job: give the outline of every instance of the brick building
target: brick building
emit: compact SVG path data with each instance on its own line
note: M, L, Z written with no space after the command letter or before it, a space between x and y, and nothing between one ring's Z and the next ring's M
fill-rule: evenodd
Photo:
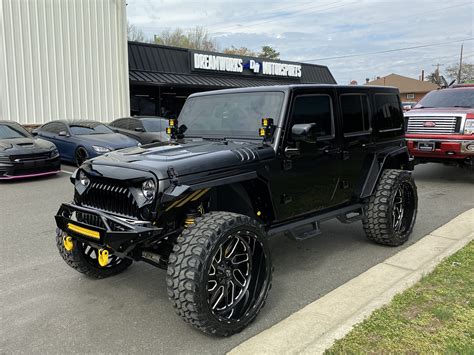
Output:
M390 86L397 87L400 92L400 98L402 102L417 102L427 93L432 90L438 89L440 87L433 83L427 81L423 81L407 77L392 73L384 77L380 77L375 80L366 82L366 85L373 85Z

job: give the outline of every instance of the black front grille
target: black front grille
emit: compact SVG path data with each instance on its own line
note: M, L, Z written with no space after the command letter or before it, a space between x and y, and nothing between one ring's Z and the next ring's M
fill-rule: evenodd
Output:
M32 161L49 159L51 154L50 152L47 152L43 153L26 154L18 155L12 155L10 156L10 160L16 162L27 162Z
M83 206L97 209L117 215L133 218L139 218L139 211L137 203L136 203L132 194L127 186L114 183L108 183L92 181L90 185L81 197L76 195L76 197Z

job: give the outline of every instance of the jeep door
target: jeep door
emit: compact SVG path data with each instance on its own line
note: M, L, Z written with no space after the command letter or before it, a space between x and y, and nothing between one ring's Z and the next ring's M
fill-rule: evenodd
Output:
M340 180L340 191L341 199L349 201L356 198L358 187L364 184L367 172L363 169L364 162L374 143L372 131L372 116L369 93L368 89L350 88L338 88L339 114L342 126L341 131L343 146L342 144L341 168L339 176ZM370 159L366 164L372 161Z
M282 220L325 209L335 205L339 203L338 188L338 170L340 162L340 147L336 134L336 126L334 110L335 94L334 89L322 89L316 92L313 88L310 92L300 92L293 97L289 112L289 116L280 148L280 158L272 169L271 185L273 198L278 220ZM297 141L291 132L294 126L308 124L313 126L311 139Z

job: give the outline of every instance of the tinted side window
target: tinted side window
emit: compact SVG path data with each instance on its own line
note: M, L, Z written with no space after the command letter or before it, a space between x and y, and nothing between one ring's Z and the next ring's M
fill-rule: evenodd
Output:
M58 133L62 130L66 130L63 124L57 122L53 122L45 125L41 128L41 131L47 132L55 134L60 134Z
M400 105L398 95L394 94L375 94L375 106L374 111L375 123L377 127L380 132L395 131L399 130L403 128L403 114L400 108Z
M135 119L130 119L129 122L128 129L131 130L136 130L134 129L139 128L143 129L143 125L142 124L139 120Z
M111 125L113 127L125 129L129 128L128 127L128 119L124 118L125 119L119 119L112 122Z
M291 122L293 124L316 123L316 136L321 137L333 137L333 131L332 108L331 98L327 95L309 95L307 96L300 96L295 99Z
M345 135L358 134L367 134L370 130L369 108L367 95L363 94L344 94L340 96L343 119L343 127Z

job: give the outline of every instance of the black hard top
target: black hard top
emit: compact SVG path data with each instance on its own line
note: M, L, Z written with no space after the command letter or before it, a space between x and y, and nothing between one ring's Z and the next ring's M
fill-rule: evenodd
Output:
M389 92L394 92L398 93L398 88L389 86L361 85L348 85L326 84L294 84L290 85L263 86L257 87L250 87L230 89L216 90L197 93L191 95L188 97L195 97L202 96L215 95L227 93L252 92L265 92L276 91L287 92L299 89L338 89L356 91L365 91L369 90Z

